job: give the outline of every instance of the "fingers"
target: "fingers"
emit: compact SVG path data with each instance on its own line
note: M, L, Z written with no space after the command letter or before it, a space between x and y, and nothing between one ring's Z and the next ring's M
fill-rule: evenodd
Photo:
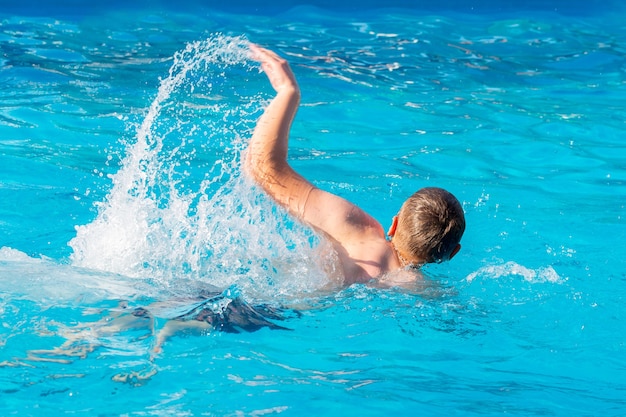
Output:
M267 58L271 56L270 51L255 44L251 43L249 47L249 48L251 52L251 58L257 61L262 62L266 60Z
M274 52L270 50L251 43L249 47L251 53L251 58L262 63L267 62L271 62L273 61L281 63L285 61L284 59Z
M262 48L255 44L251 43L249 45L250 54L250 58L257 61L261 61L261 50Z
M298 91L297 83L287 61L274 52L270 50L261 47L255 44L250 44L251 58L261 63L261 66L273 87L277 92L285 89L289 89L294 91Z

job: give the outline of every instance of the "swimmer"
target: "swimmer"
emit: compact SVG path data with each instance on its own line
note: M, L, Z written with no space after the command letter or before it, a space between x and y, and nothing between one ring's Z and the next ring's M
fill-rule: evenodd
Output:
M440 188L430 187L419 190L406 201L393 219L386 235L380 223L360 208L341 197L319 189L295 171L287 162L288 146L291 125L300 103L300 90L288 63L274 52L255 45L251 45L252 58L259 61L276 94L258 121L249 144L244 165L245 172L270 196L293 216L327 238L337 253L345 285L356 283L378 283L382 285L402 285L417 281L420 274L413 272L426 263L447 261L455 256L461 248L460 241L465 228L464 213L459 201L450 193Z

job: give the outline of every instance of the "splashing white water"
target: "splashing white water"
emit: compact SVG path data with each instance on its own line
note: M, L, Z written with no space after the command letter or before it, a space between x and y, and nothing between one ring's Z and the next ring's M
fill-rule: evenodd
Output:
M313 290L325 284L327 280L316 237L308 230L293 222L239 173L240 156L265 100L255 91L247 91L250 76L258 74L258 65L248 61L248 42L244 39L218 35L203 41L190 44L182 51L174 55L168 77L162 80L158 93L137 131L135 141L129 145L121 168L112 178L112 188L105 201L98 205L98 215L92 223L77 227L77 236L69 242L73 250L71 261L75 265L141 278L150 278L165 287L176 286L181 278L204 281L220 287L238 284L250 293L272 295Z
M512 276L519 276L527 282L536 283L541 283L545 282L554 283L562 283L563 279L557 273L552 266L543 267L536 269L531 269L519 264L515 262L510 261L503 264L497 265L491 265L485 266L470 274L465 279L470 283L478 277L483 277L495 279Z

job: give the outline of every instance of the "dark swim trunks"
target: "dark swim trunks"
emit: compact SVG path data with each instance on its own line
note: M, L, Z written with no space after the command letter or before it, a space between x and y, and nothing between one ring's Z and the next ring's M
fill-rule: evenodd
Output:
M239 333L242 331L253 332L265 327L275 330L291 330L285 327L278 325L268 320L285 320L284 310L275 308L265 304L253 306L247 303L239 296L231 298L223 293L202 291L198 299L199 303L195 305L192 309L183 314L174 317L173 320L186 321L190 321L194 320L207 322L217 330L230 333Z

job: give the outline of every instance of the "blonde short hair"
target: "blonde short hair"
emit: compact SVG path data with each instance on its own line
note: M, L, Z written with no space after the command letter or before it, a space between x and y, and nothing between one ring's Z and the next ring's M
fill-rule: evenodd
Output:
M447 260L460 241L465 229L465 222L464 213L461 205L454 195L443 189L434 187L428 187L419 190L406 200L398 214L398 222L393 241L395 245L403 251L406 255L422 262L441 262Z

